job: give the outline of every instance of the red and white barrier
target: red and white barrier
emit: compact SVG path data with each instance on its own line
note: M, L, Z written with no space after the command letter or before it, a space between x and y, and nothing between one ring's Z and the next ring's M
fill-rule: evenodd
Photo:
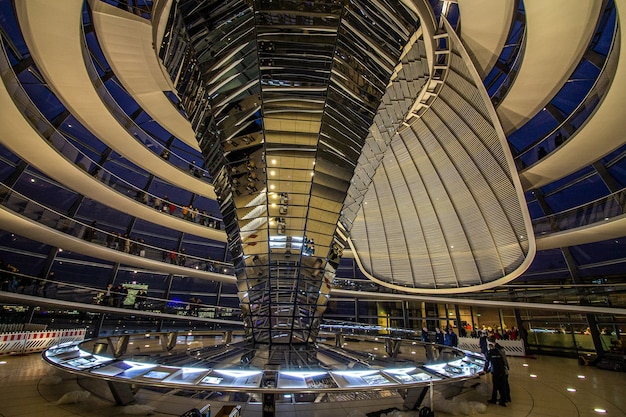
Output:
M0 334L0 356L12 354L24 354L28 353L41 352L53 346L68 342L85 340L86 329L67 329L65 330L54 330L32 331L6 333Z
M503 347L505 351L507 356L525 356L525 350L524 346L523 341L519 340L498 340L497 342ZM479 339L477 338L463 338L459 338L459 343L458 348L475 352L480 352Z

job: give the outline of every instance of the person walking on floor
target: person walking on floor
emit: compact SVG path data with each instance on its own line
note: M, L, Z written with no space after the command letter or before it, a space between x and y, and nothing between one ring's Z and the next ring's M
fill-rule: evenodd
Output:
M484 367L485 372L492 374L492 395L488 403L493 404L497 403L501 406L506 407L506 401L510 394L507 392L508 382L508 369L504 358L500 350L496 348L494 341L489 341L488 345L489 349L486 356L485 369Z

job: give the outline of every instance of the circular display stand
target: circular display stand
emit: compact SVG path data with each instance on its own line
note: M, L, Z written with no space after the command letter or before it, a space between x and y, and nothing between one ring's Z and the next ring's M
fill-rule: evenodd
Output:
M65 371L108 381L142 386L201 391L289 394L332 392L361 392L387 390L402 390L468 380L483 375L484 359L481 354L432 344L425 344L414 340L380 336L332 335L320 339L316 345L254 345L244 341L230 343L231 339L228 333L169 332L171 333L128 334L68 343L52 347L43 353L43 358L50 364Z

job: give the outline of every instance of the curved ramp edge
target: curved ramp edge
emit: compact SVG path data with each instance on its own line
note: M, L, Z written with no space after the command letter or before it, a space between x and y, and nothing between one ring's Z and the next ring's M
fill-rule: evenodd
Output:
M509 133L522 126L540 111L555 95L561 88L579 63L589 44L602 8L602 1L536 0L528 0L524 2L527 22L527 32L526 46L522 62L514 82L497 109L505 133Z
M104 103L92 83L84 63L81 26L82 0L70 0L59 2L54 2L43 0L31 0L24 2L16 2L15 7L22 32L34 61L50 87L73 115L97 137L117 152L125 156L136 165L177 186L213 199L216 198L213 187L209 184L196 178L189 173L175 167L137 141L115 118Z
M610 59L615 59L617 63L611 84L604 98L583 126L562 146L551 152L537 163L520 173L520 177L525 189L532 189L539 188L573 173L593 163L626 143L624 136L615 132L623 132L626 127L622 109L626 108L626 60L621 57L622 53L621 47L626 44L626 30L622 27L619 31ZM626 0L615 0L619 22L626 22Z
M117 77L129 93L145 111L165 129L195 150L200 151L198 143L190 123L178 110L170 100L165 96L164 91L174 91L171 80L166 79L162 66L153 47L152 32L152 27L149 22L144 19L99 0L89 0L92 11L92 18L100 46Z
M466 49L473 61L482 79L491 71L498 59L501 52L505 45L515 12L515 0L465 0L458 3L461 19L460 31L459 36L463 42Z

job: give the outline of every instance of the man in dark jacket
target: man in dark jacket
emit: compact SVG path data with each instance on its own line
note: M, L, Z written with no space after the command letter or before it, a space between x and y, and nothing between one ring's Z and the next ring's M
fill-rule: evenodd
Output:
M509 369L510 369L508 361L506 354L505 348L498 343L498 342L494 340L494 344L496 349L498 350L502 357L505 365L506 371L506 377L504 381L504 387L503 387L505 394L506 392L505 402L511 402L509 382L508 379Z
M422 330L421 337L421 341L423 344L425 349L426 357L426 362L428 363L433 361L434 359L432 342L431 344L428 329L425 325Z
M446 334L444 336L444 344L447 346L453 347L457 347L458 345L458 337L451 327L448 327Z
M507 389L508 385L508 368L504 357L501 351L497 349L493 340L488 342L489 349L486 356L485 372L492 372L492 382L493 386L491 399L487 401L492 404L498 403L501 406L505 407L507 398L509 398L509 394ZM500 396L500 398L498 402L498 392Z
M489 349L488 348L488 334L486 330L483 330L480 335L479 340L479 344L481 353L486 356Z
M443 331L438 327L436 327L435 330L435 342L438 346L437 345L438 355L438 359L442 361L442 352L445 339Z

